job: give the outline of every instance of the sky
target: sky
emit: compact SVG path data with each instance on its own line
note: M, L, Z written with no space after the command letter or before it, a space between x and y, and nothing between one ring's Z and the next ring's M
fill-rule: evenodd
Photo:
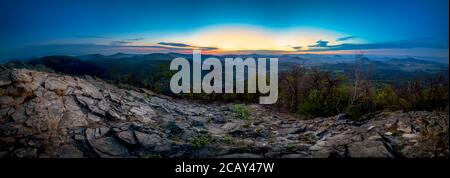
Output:
M16 58L58 54L77 55L98 53L103 54L111 54L119 52L132 53L176 52L188 53L194 49L200 49L205 53L217 54L238 53L300 53L350 54L360 51L385 55L398 54L448 57L449 20L448 0L270 0L92 0L0 0L0 58Z

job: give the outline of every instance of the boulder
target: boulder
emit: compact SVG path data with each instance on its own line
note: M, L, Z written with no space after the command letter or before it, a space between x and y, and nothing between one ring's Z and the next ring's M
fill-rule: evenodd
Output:
M89 139L89 143L98 155L103 158L116 157L125 157L129 156L129 153L126 147L116 142L113 138L109 137L104 137L106 138L93 139Z
M59 124L60 129L61 128L67 128L80 127L87 126L88 124L87 119L86 121L87 116L81 109L78 105L76 101L71 97L65 97L64 100L65 111L62 119Z
M58 78L47 78L45 81L44 85L46 89L53 91L62 91L66 90L67 86L66 82Z
M122 131L116 134L119 139L125 143L131 145L135 145L139 142L135 139L133 132L131 131Z
M392 156L386 148L382 142L373 140L367 140L365 141L352 143L348 145L348 156L354 158L387 158L392 157Z
M159 135L155 134L149 134L137 131L134 132L137 139L140 144L145 147L153 147L157 145L161 145L162 143L162 139Z

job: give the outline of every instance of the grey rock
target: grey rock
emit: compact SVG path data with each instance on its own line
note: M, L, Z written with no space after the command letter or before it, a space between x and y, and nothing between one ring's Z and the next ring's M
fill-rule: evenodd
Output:
M169 144L165 144L163 145L156 145L153 150L156 152L167 152L171 151L172 148L171 147Z
M74 139L80 141L84 140L86 138L82 135L78 135L78 134L74 136Z
M28 117L25 112L25 106L22 105L20 106L12 113L11 117L14 121L18 123L22 123L25 122Z
M65 101L64 102L65 106L65 110L64 115L62 119L59 124L60 129L61 128L66 128L81 127L89 125L86 119L87 115L83 112L76 102L72 97L65 97Z
M0 106L3 105L10 105L14 104L14 98L10 96L0 96Z
M134 117L140 121L146 123L153 121L150 119L156 116L156 113L150 106L146 105L141 105L138 107L132 107L130 110L130 111Z
M23 83L31 82L33 80L31 76L30 77L30 72L32 71L25 69L17 69L12 71L10 77L11 75L11 79L15 82L25 82Z
M79 158L83 157L83 152L76 147L77 146L71 145L63 145L59 147L58 147L56 151L55 150L56 155L53 157L62 158Z
M283 135L292 134L297 134L303 132L304 132L305 128L306 127L295 128L297 127L292 127L290 128L284 128L279 130L279 133Z
M386 148L382 142L373 140L369 140L365 141L352 143L348 145L348 155L349 157L358 158L385 158L392 157L392 156Z
M130 145L134 145L138 143L134 136L133 132L131 131L122 131L116 134L119 139L126 143Z
M114 157L125 157L129 156L129 153L126 147L123 146L116 142L113 138L109 137L103 137L105 138L95 139L88 139L90 144L94 149L99 156L103 158Z
M232 122L227 122L229 123L225 123L221 128L225 131L230 131L234 130L237 126L237 124Z
M125 116L122 115L118 112L114 110L109 110L106 112L106 116L112 119L112 120L116 120L121 121L126 120Z
M220 124L226 123L227 119L226 121L226 118L222 117L212 117L212 121L215 123Z
M101 110L103 111L107 111L107 110L111 109L111 107L109 103L105 100L104 99L102 100L97 103L97 107Z
M162 143L161 144L162 139L159 135L155 134L149 134L137 131L135 131L135 135L138 140L139 143L145 147L152 147L157 145L161 145Z
M402 135L403 138L410 139L416 139L420 138L420 135L416 134L408 134L406 133Z
M220 156L222 158L264 158L262 157L264 156L250 153L235 153L237 154L233 154Z
M338 114L336 117L337 120L344 120L349 119L349 116L345 113L340 113L342 114Z
M89 97L84 96L80 95L76 95L76 99L84 106L87 107L91 106L95 104L95 100Z
M281 156L281 158L303 158L308 157L306 155L302 154L289 154Z
M66 90L68 86L67 85L64 81L58 78L47 78L45 81L44 85L46 89L53 91L62 91Z
M19 158L37 158L38 154L37 156L37 149L35 148L18 148L18 149L14 151L15 156L17 156Z
M107 134L109 132L110 128L104 127L100 127L92 129L90 128L86 130L86 134L87 138L91 138L96 139L100 138Z
M80 85L82 89L81 89L84 95L87 96L91 97L95 99L101 99L103 98L103 94L94 86L88 83L79 83L79 87Z
M92 121L95 122L100 122L101 120L102 119L94 114L90 113L87 114L87 119Z

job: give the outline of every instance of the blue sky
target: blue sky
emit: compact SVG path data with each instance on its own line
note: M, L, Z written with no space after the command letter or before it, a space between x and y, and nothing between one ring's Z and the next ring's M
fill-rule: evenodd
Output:
M448 56L448 0L289 0L179 0L150 1L138 0L37 0L1 0L0 5L0 54L10 57L39 54L45 48L48 54L55 53L72 52L76 54L96 52L119 52L124 49L139 48L138 52L153 52L144 50L157 46L167 51L176 50L181 46L163 45L169 43L186 44L181 48L199 47L218 48L231 51L248 50L300 51L309 52L322 51L378 49L407 49L422 48L443 52ZM250 41L229 40L220 45L220 35L238 39L240 34L252 35L253 31L259 35L246 39ZM253 44L262 43L267 44L252 48L251 40L256 40ZM70 50L52 50L52 48L61 49L70 45ZM310 36L316 37L309 39L303 39Z

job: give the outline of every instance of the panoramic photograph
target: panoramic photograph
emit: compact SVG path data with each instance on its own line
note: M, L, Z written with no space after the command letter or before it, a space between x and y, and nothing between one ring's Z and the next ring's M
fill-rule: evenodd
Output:
M169 168L176 172L199 172L204 175L222 168L226 171L237 171L236 165L226 163L227 158L241 159L258 158L265 164L252 163L254 172L270 172L280 167L265 159L316 158L328 160L332 158L373 158L396 159L415 158L430 159L449 158L449 0L443 0L213 0L1 0L0 8L0 159L45 158L140 158L153 160L174 159L186 161ZM190 159L211 158L225 160L223 166L187 165ZM245 165L238 170L250 169Z

